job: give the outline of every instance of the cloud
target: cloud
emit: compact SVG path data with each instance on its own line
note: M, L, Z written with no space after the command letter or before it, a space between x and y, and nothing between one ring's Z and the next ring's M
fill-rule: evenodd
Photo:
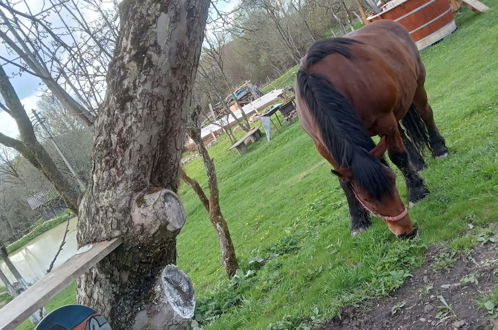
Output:
M6 112L2 111L0 113L0 132L5 135L15 138L19 134L16 123Z
M18 138L19 133L16 122L10 115L5 112L0 110L0 132L3 134L13 138ZM32 110L37 108L37 102L39 101L42 94L39 90L37 92L29 96L22 99L21 101L29 117L33 116L32 115Z

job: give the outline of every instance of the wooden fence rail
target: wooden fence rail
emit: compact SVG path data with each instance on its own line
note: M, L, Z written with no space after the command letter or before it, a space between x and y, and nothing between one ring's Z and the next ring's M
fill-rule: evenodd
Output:
M48 301L65 288L85 272L118 247L123 242L119 237L108 241L101 242L91 245L87 251L75 255L43 278L14 299L2 308L0 310L0 329L13 329L20 324L33 313L45 305Z

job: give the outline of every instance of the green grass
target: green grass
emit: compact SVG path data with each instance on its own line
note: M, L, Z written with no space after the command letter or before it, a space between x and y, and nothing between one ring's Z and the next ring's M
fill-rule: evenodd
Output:
M485 310L488 314L490 318L498 319L498 287L496 287L493 292L489 295L484 296L479 299L478 303L481 309Z
M7 303L11 300L12 300L11 296L5 291L1 291L3 292L0 292L0 306Z
M44 306L45 310L45 315L58 308L67 305L74 304L76 300L76 282L72 282L70 285L57 295L49 302ZM31 330L35 328L32 322L26 319L22 324L17 327L16 326L16 330Z
M272 142L260 141L250 146L248 153L241 157L234 152L227 152L228 142L224 140L209 150L217 163L222 206L243 269L235 280L228 281L221 266L217 240L205 211L191 191L182 186L182 195L188 214L187 224L178 239L179 266L192 277L198 300L197 317L210 329L263 329L294 328L304 324L313 324L337 314L345 304L356 304L367 298L386 294L403 283L413 269L422 263L425 246L446 241L450 249L465 250L475 246L475 236L464 236L469 224L482 228L498 219L496 200L498 192L498 134L496 130L498 119L498 94L495 87L498 82L498 13L494 10L480 15L464 10L457 18L459 29L444 41L422 52L428 75L426 85L438 124L450 150L450 157L437 161L427 158L429 167L422 174L432 194L409 213L420 226L420 238L412 242L401 242L395 239L382 222L376 220L374 226L359 237L351 238L348 229L349 218L345 199L336 180L329 173L329 167L314 149L311 141L296 123L275 132ZM206 178L200 163L197 159L187 165L187 172L206 186ZM292 85L296 67L271 84L271 89ZM405 196L403 180L399 179L397 185ZM264 263L260 270L252 268Z
M298 69L298 65L296 65L288 70L285 74L268 84L261 88L261 89L263 93L267 93L275 89L278 89L292 87L295 80L295 75Z
M22 237L18 240L11 244L7 246L8 253L10 254L26 245L35 238L48 231L49 230L54 228L66 220L68 216L74 217L74 214L68 209L67 209L54 218L48 221L45 221L41 219L34 223L30 232Z
M230 141L223 139L209 150L217 165L222 210L228 222L242 270L231 281L227 280L220 262L219 246L206 212L192 191L183 185L180 192L188 214L187 223L178 238L178 264L192 279L198 300L196 317L208 329L289 329L313 325L337 315L344 305L355 305L366 299L387 294L402 284L413 269L422 263L425 246L437 243L445 245L450 257L453 251L466 251L474 247L482 236L468 233L468 227L471 223L478 233L498 219L496 200L498 192L498 95L496 88L498 81L498 12L494 9L484 14L475 14L465 9L457 18L459 29L446 40L422 52L428 75L426 85L437 122L450 150L449 158L436 161L427 156L428 168L422 174L432 193L409 212L420 228L419 238L409 242L397 240L377 218L370 229L354 239L349 234L349 218L347 204L337 181L329 172L330 167L316 152L311 141L296 122L274 132L270 144L263 139L249 146L249 152L241 157L234 151L227 151ZM206 188L208 182L199 158L186 165L187 172ZM291 86L296 67L272 83L271 89ZM74 301L74 286L61 295L65 302ZM404 198L406 193L403 181L398 174L398 186Z

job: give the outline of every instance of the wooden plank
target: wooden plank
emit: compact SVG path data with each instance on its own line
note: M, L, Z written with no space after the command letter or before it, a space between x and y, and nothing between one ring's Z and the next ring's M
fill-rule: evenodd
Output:
M462 0L450 0L450 5L453 12L457 12L460 8L462 4Z
M481 2L477 0L463 0L463 3L467 6L471 8L472 10L480 12L484 12L490 9L488 7L484 4Z
M234 148L237 148L240 144L244 143L246 139L255 133L259 130L259 127L254 127L256 128L251 129L245 136L240 139L234 144L228 149L230 150Z
M0 311L0 329L13 329L20 324L34 312L42 307L52 298L89 269L118 247L122 242L121 238L116 238L111 240L93 244L87 251L77 254L72 257L25 291L20 295L3 307Z

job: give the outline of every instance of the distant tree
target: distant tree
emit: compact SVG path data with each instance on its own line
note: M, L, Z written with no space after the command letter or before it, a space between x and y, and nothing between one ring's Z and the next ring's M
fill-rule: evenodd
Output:
M11 116L16 121L20 134L20 139L15 139L0 133L0 143L16 150L32 164L36 168L41 171L56 188L65 200L69 208L77 212L79 193L75 187L65 179L53 160L37 138L34 131L32 123L25 110L4 69L0 65L0 93L5 103L1 108Z
M188 134L195 143L198 152L201 156L208 179L209 193L209 197L207 197L201 186L193 179L188 176L183 169L179 174L183 181L189 185L193 189L208 212L211 223L217 234L221 252L222 262L226 272L229 278L233 277L239 267L234 246L232 241L227 222L222 213L219 198L219 190L216 170L214 162L210 156L201 136L201 128L198 119L201 112L200 106L196 106L191 115L191 120L188 122L187 129Z
M40 79L43 83L62 104L86 125L93 125L97 112L97 107L103 100L105 88L105 74L111 58L117 34L116 2L106 2L110 7L106 10L101 1L91 0L73 0L69 1L47 0L36 5L25 1L12 2L3 0L0 4L0 39L11 52L11 58L1 57L6 62L20 68L21 72L28 73ZM88 19L90 10L92 19Z

